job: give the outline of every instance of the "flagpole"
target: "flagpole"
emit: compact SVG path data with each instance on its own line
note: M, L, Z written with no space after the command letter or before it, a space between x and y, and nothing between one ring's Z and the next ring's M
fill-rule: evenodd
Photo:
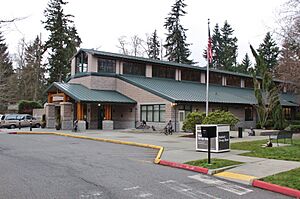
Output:
M206 117L208 114L208 100L209 96L208 98L209 90L209 66L210 60L209 49L209 45L207 48L207 64L206 79ZM209 38L208 38L210 41L210 28L209 30L210 19L208 19L208 30ZM208 42L210 42L209 40Z

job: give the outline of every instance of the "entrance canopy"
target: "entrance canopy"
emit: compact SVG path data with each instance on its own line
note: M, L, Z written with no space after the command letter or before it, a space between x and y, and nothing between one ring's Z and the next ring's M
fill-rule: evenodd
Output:
M105 103L117 103L132 104L136 104L136 101L135 101L128 97L116 91L110 90L96 90L90 89L80 84L61 83L55 82L45 91L50 95L50 96L60 92L64 93L67 96L73 99L78 102L85 102L94 103L98 102Z

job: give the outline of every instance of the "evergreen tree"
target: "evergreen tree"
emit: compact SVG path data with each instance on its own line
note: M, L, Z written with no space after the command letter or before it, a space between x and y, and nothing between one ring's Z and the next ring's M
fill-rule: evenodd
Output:
M70 70L70 59L74 54L76 52L76 48L80 46L81 40L78 34L72 19L75 16L67 14L64 14L63 6L67 4L67 2L62 0L50 0L47 7L44 12L45 18L46 16L46 21L43 21L45 29L51 32L45 46L50 52L49 65L49 70L50 76L49 83L57 81L63 81L66 77Z
M149 39L147 45L148 43L149 53L148 51L149 58L150 58L154 59L159 60L160 49L160 45L157 34L156 30L155 30Z
M258 51L259 55L263 58L264 61L267 66L268 70L272 73L273 73L275 68L278 64L279 48L276 43L272 38L272 36L270 32L268 32L265 37L262 44L260 44L260 45L257 51Z
M221 29L221 38L220 51L221 51L219 56L220 58L220 69L231 71L234 71L234 67L236 66L237 50L238 49L237 44L237 38L232 36L234 31L228 23L229 22L225 21L224 25Z
M232 36L234 31L228 23L229 22L225 21L223 26L220 31L220 29L218 24L216 24L213 31L212 40L212 52L213 54L212 59L213 57L212 63L210 67L217 69L232 71L237 71L236 67L237 49L238 51L237 42L237 38ZM207 59L206 54L206 48L203 55L205 59Z
M25 50L25 66L22 70L22 77L23 81L27 87L26 92L26 100L35 101L42 100L42 94L46 84L45 77L44 73L45 75L46 70L44 64L43 66L41 62L42 60L43 46L39 37L37 36L33 43L27 46Z
M252 64L249 58L248 53L246 53L244 59L243 59L241 64L240 64L235 68L235 72L245 73L245 74L249 73L249 68L250 68Z
M191 53L188 47L191 44L186 43L186 36L185 32L189 29L182 28L184 27L180 24L180 17L184 16L187 12L183 10L186 6L186 5L183 0L176 0L175 4L173 5L170 14L169 12L169 17L167 17L164 26L167 30L168 31L166 39L166 43L164 46L166 49L166 56L169 61L179 62L177 63L194 64L193 60L188 59Z
M3 36L1 30L0 33L0 105L2 110L4 107L2 107L8 104L6 103L13 102L10 100L12 100L14 96L11 95L10 87L11 79L12 75L13 77L14 72L12 64L7 48L8 48L5 42L5 40Z
M269 118L273 118L272 119L274 123L274 128L279 129L284 129L284 121L282 107L280 103L279 91L274 82L271 74L268 70L268 68L262 56L258 55L254 48L250 45L252 53L255 58L256 62L256 67L253 73L254 91L255 96L257 100L256 108L258 117L258 123L261 127L265 127L266 123ZM257 79L257 74L262 77L261 83Z
M221 35L220 31L219 26L217 23L214 28L213 33L211 37L212 45L212 62L209 66L215 69L220 68L220 59L219 55L221 54L220 48L222 41ZM204 51L203 56L206 60L207 62L207 50L205 47Z

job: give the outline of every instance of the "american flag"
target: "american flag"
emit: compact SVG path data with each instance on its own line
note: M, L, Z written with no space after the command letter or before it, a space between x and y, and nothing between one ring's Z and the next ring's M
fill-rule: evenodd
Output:
M212 63L212 41L210 33L210 29L209 24L208 22L208 43L207 54L208 62L211 63Z

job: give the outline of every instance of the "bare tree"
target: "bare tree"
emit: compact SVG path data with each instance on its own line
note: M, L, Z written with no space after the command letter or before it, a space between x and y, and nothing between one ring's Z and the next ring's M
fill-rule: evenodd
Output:
M127 55L129 55L128 44L127 40L126 42L127 37L126 36L122 36L118 38L118 43L120 44L116 46L120 49L120 50L122 54Z
M118 38L118 42L120 44L116 46L120 49L120 51L121 53L126 55L139 56L143 57L145 53L148 55L148 49L147 42L137 35L133 35L132 38L131 36L129 42L128 39L126 36L122 36Z

